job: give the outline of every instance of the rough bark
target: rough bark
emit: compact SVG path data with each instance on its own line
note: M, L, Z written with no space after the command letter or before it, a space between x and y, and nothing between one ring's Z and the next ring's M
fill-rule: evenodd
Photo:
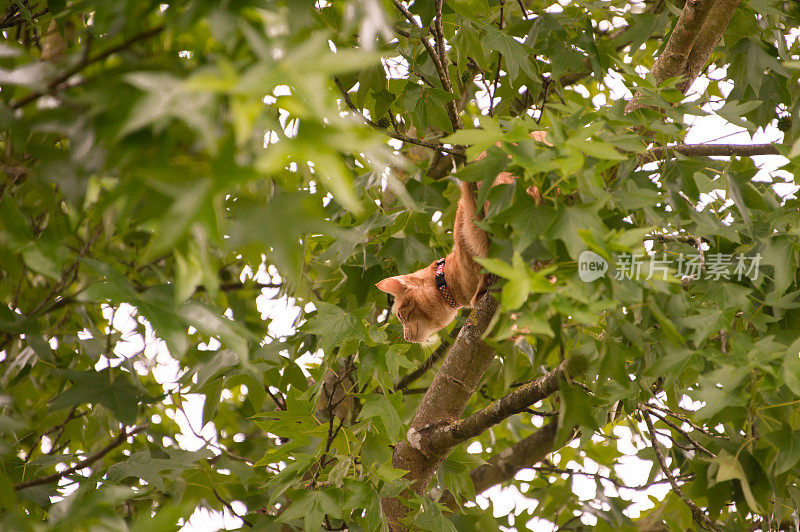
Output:
M565 376L581 374L585 368L585 359L578 357L571 357L545 375L522 386L495 402L464 419L456 420L461 414L493 357L493 352L479 339L491 321L497 306L496 299L486 295L457 339L425 396L405 439L397 445L393 458L393 467L409 470L406 477L414 481L412 488L418 494L424 493L435 471L453 447L474 437L510 416L521 412L531 405L555 393ZM512 476L518 470L541 459L551 451L554 434L540 431L493 457L490 469L476 469L476 488L485 489ZM398 499L385 499L382 505L393 529L402 529L398 522L406 513L406 508Z
M660 84L666 79L680 74L684 72L695 42L702 29L708 14L715 3L715 0L688 0L664 49L656 61L651 71L656 80Z
M423 399L408 432L424 430L429 427L448 424L460 418L470 398L474 393L481 378L494 357L494 353L481 339L494 316L499 302L488 292L479 302L462 329L441 366ZM415 481L411 488L418 494L424 493L434 472L445 458L449 450L434 454L427 454L404 439L395 446L392 464L395 468L408 470L406 478ZM407 509L398 498L387 498L382 501L385 514L393 529L400 530L399 520L406 514Z
M693 45L685 67L685 74L687 79L677 86L680 91L686 92L691 84L699 75L713 52L741 0L716 0L709 13Z
M543 376L524 385L468 417L445 425L434 424L418 429L412 426L408 431L407 440L412 446L425 455L436 455L446 453L455 446L481 434L486 430L512 415L522 412L531 405L553 394L558 390L559 382L567 375L576 375L582 373L585 368L584 358L572 357L563 362L555 369Z
M658 84L669 78L676 77L684 78L677 86L682 92L686 92L705 66L739 3L739 0L687 0L683 10L670 36L664 49L652 67L651 72ZM636 94L626 107L626 111L630 112L640 106L640 95Z

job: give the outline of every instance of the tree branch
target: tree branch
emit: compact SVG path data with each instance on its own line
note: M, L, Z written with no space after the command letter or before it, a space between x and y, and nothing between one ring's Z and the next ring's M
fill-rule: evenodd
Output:
M390 137L404 142L429 148L436 151L440 151L456 155L463 155L464 150L457 147L453 148L448 148L438 142L430 142L413 138L390 130L379 125L368 118L358 109L352 101L348 93L337 77L333 77L334 81L341 93L344 101L348 108L356 114L364 123L385 134Z
M691 84L699 75L719 41L741 0L716 0L711 8L699 34L696 38L685 67L687 79L676 87L683 92L686 92Z
M543 460L552 451L557 431L557 420L554 420L532 434L489 458L486 463L479 466L470 472L470 477L477 493L481 493L491 487L511 479L521 470L532 466ZM457 508L454 496L447 490L438 501L455 511Z
M676 87L684 94L699 75L719 41L741 0L688 0L664 50L655 63L651 71L658 84L671 77L680 76L684 78ZM639 106L638 94L626 105L626 113Z
M81 412L76 415L77 406L74 406L63 421L59 424L40 434L31 446L25 457L24 461L28 462L44 437L55 432L59 432L52 441L52 446L55 446L63 433L69 421L85 416L88 412Z
M696 440L690 436L687 432L677 425L669 420L666 416L655 409L650 409L648 404L644 406L648 411L650 413L659 419L665 424L680 434L698 451L713 459L717 456L711 452Z
M681 76L685 78L681 83L681 90L685 92L695 79L688 75L687 66L696 41L702 30L709 13L715 4L715 0L687 0L684 8L662 52L653 65L651 72L658 84L671 77ZM703 51L698 50L694 57L694 63L702 60L702 65L706 62L713 48L703 47ZM626 106L626 112L630 112L640 106L641 93L637 93ZM707 55L701 55L707 51Z
M160 33L165 27L161 25L133 36L123 42L104 51L93 57L85 57L78 63L53 79L48 84L48 89L43 92L33 92L20 99L9 104L10 108L16 110L36 100L45 95L54 91L73 76L92 64L105 59L115 53L125 50L138 41L144 40Z
M643 164L661 159L670 155L670 152L679 153L686 156L725 156L732 157L736 156L747 157L762 155L779 155L780 153L775 144L753 144L749 145L731 144L679 144L676 145L652 148L639 156L639 164Z
M231 503L226 500L222 498L213 485L212 486L212 490L217 500L221 503L230 511L232 515L239 519L249 528L253 528L253 524L248 521L245 517L238 514L233 507Z
M470 315L423 398L410 428L418 431L425 427L438 424L447 424L461 416L470 398L474 393L481 378L494 357L494 351L481 340L498 308L498 301L488 292L479 302ZM404 439L395 446L392 463L395 468L407 470L406 478L413 481L412 489L419 494L424 493L433 474L446 456L427 456ZM407 507L396 497L384 498L381 504L393 530L401 530L400 520L407 512Z
M716 531L720 530L710 519L693 501L686 496L667 465L663 454L658 443L654 427L648 411L642 410L643 416L649 431L651 442L660 468L668 480L674 492L691 510L694 520L704 529Z
M424 427L418 430L413 427L408 430L407 440L425 454L443 454L453 447L483 433L486 430L512 415L523 412L527 407L555 393L558 389L560 380L567 375L575 376L585 371L585 359L573 355L556 368L545 375L518 388L505 396L468 417L447 425L434 425L429 428Z
M715 5L715 0L686 0L684 8L668 40L664 49L654 64L651 72L659 84L668 78L685 72L687 62L695 42L711 9Z
M52 483L70 475L81 469L85 468L102 458L111 451L126 441L130 437L145 430L148 425L143 425L134 428L128 432L123 430L112 442L105 447L82 460L75 465L60 472L50 475L14 484L14 490L19 490L31 487Z
M11 13L0 22L0 30L9 28L14 27L27 22L27 20L23 17L17 13L17 14ZM49 8L45 7L41 11L34 13L30 15L31 20L37 19L43 16L49 12Z
M441 44L436 34L434 36L437 46L441 45L442 52L441 56L436 51L426 37L429 30L427 30L415 19L413 14L398 0L391 0L395 6L411 24L424 31L421 42L426 49L433 62L443 88L446 91L452 93L452 87L446 67L447 58L444 52L443 35L442 40ZM450 101L446 106L449 117L454 130L462 129L463 125L457 113L454 101ZM441 26L441 11L443 0L437 0L436 8L438 24Z

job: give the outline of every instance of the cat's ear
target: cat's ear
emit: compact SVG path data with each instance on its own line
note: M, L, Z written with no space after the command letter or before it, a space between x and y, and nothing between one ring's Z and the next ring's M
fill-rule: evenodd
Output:
M402 294L405 290L405 282L402 276L395 276L386 278L376 283L376 287L380 290L395 296Z

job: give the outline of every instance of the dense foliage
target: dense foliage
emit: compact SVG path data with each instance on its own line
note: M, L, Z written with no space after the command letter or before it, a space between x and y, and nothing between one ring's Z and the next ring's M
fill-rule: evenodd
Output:
M0 530L174 529L200 507L238 515L237 524L265 529L386 529L393 518L426 530L543 526L576 529L595 523L600 530L787 527L800 513L799 201L776 192L798 169L800 118L798 3L780 0L744 0L735 11L688 98L680 76L648 73L681 23L682 3L659 0L642 2L434 1L182 1L6 0L0 10L0 159ZM466 313L428 345L407 345L375 281L420 267L450 251L459 180L491 182L504 169L519 176L518 184L479 189L491 202L480 225L492 234L492 252L483 265L497 276L498 311L483 341L496 353L465 409L464 418L555 369L564 358L583 361L555 379L561 389L449 449L428 491L407 489L415 477L392 467L393 447L402 439ZM762 128L779 144L703 151L683 143L693 117L711 114L752 134ZM516 487L517 516L465 503L501 481ZM510 448L520 461L486 485L477 480L483 463ZM535 460L512 446L548 428L553 432ZM581 280L586 252L609 270L592 281ZM751 154L783 154L769 162L783 171L759 172ZM382 501L406 500L407 515L382 513ZM649 502L625 511L636 493L659 493ZM640 478L617 474L632 463L650 473ZM528 138L533 130L546 130L551 147ZM528 465L535 473L514 479ZM534 184L538 202L525 193Z

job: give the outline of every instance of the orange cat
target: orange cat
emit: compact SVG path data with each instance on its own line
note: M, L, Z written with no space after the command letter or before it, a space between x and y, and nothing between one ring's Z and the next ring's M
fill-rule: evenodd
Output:
M481 274L481 266L475 261L474 257L486 257L489 249L489 236L473 223L477 215L476 199L468 183L460 182L461 196L457 208L453 231L454 247L451 253L426 267L412 273L386 278L376 284L377 288L394 296L395 300L392 310L402 324L406 342L422 343L432 334L446 327L455 317L460 307L473 307L479 297L486 289L486 276ZM495 179L495 184L509 184L515 179L509 172L503 172ZM546 143L544 131L535 131L530 134L535 140ZM538 192L535 187L529 187L528 192L538 202ZM477 160L485 157L485 151Z

